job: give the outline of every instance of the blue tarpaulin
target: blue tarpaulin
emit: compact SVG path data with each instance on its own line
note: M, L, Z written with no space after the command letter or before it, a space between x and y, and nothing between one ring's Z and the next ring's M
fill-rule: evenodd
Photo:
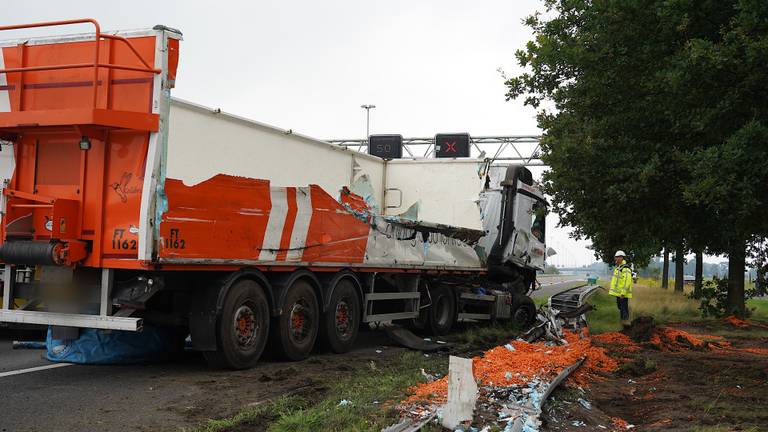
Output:
M46 344L48 361L84 364L126 364L150 362L167 359L184 350L184 336L173 328L163 327L145 326L142 332L89 329L81 329L79 337L73 340L56 340L52 338L51 328L48 329Z

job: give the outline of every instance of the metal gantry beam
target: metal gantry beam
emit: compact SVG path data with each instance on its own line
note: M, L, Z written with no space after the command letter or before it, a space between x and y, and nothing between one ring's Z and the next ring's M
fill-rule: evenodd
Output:
M470 136L470 143L478 152L477 159L489 159L493 161L514 161L524 165L539 166L543 165L540 156L540 135L505 135L503 136ZM412 137L403 139L403 150L408 156L403 159L416 159L429 158L434 156L435 137ZM364 153L368 153L368 139L330 139L325 142ZM507 151L510 148L512 152Z

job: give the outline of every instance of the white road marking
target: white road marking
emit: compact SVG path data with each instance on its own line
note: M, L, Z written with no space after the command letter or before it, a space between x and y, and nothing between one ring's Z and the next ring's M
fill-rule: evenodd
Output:
M28 373L44 370L59 368L69 366L75 365L71 363L56 363L53 364L35 367L25 369L21 369L12 371L2 372L0 374L0 378Z

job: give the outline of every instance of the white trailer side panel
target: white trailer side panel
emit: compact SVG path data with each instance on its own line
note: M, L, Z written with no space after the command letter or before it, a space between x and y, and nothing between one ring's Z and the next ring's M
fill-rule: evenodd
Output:
M184 101L173 99L171 106L166 173L166 177L183 180L186 185L196 184L220 173L253 178L270 180L273 186L302 186L317 184L332 195L336 195L340 188L351 183L353 179L365 173L369 176L378 202L382 200L382 179L384 164L382 159L348 150L314 139L240 117L220 112Z
M395 206L400 202L399 196L402 192L402 203L399 207L387 209L387 214L399 214L407 210L409 206L420 200L419 220L475 229L482 229L478 200L485 181L478 177L478 170L482 164L481 160L463 159L450 160L446 159L404 160L391 160L387 165L386 182L387 193L386 200L388 205Z

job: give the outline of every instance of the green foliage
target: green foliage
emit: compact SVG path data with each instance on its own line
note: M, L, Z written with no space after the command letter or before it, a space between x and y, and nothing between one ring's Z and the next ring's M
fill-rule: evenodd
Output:
M548 265L544 270L544 274L553 274L555 275L560 274L559 270L554 266L550 265Z
M694 1L630 0L619 2L594 2L586 0L544 0L547 14L535 14L526 20L535 38L516 54L518 63L529 71L507 80L508 98L524 98L526 104L539 109L538 121L545 134L542 140L543 160L552 168L544 175L545 189L562 224L573 227L575 237L590 239L596 252L608 260L615 249L629 250L632 262L641 268L665 245L728 254L738 270L748 241L768 233L768 218L764 217L768 196L768 112L768 80L764 80L768 56L768 2L757 0L710 0ZM732 281L731 311L744 309L737 274Z
M728 279L721 279L713 276L713 279L704 281L701 295L699 308L703 317L721 318L725 316L729 315L728 306ZM746 300L752 298L756 293L754 289L749 289L745 291ZM695 299L694 295L692 292L688 298Z

